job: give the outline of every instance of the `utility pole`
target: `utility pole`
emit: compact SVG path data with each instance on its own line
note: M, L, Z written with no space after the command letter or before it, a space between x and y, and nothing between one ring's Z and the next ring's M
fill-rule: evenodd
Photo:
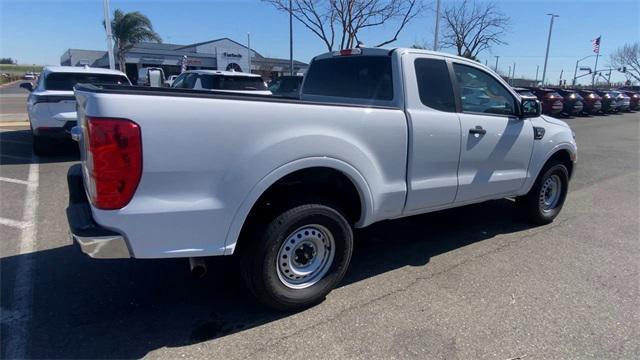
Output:
M436 0L436 17L435 22L434 41L433 51L438 51L439 31L440 11L440 0Z
M546 14L551 17L547 44L545 58L543 69L542 80L541 82L543 86L545 81L547 66L551 38L554 20L554 18L559 17L559 15L557 15L549 13L550 14Z
M106 40L107 44L107 49L109 61L109 69L115 69L115 64L113 48L113 39L111 26L109 4L109 0L103 0L103 5L105 26L107 38ZM126 72L126 69L119 69L123 72Z
M294 71L293 52L293 41L292 12L292 0L289 0L289 21L290 41L290 75L294 76Z
M512 81L511 74L511 65L508 66L508 71L507 76L509 80L508 83L511 84L511 79Z
M250 40L250 32L247 33L248 49L248 60L249 68L248 72L251 73L252 60L252 56Z
M538 77L539 69L539 65L536 66L536 70L535 81L537 87Z
M515 79L515 77L516 63L514 60L513 64L512 73L513 71L512 75L512 79Z
M560 74L559 81L559 85L561 88L562 84L562 80L563 72L564 70L562 69Z
M498 65L499 57L501 56L493 56L496 58L495 69L494 69L497 74L498 71Z

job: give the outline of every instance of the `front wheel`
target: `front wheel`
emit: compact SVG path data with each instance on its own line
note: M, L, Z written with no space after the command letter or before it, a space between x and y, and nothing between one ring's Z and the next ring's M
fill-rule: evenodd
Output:
M248 287L259 300L268 306L283 311L298 310L320 302L342 279L349 264L353 248L353 237L350 225L339 211L329 206L321 204L307 204L288 209L277 216L253 239L245 239L251 242L243 252L241 261L243 276Z
M569 178L567 167L561 163L553 163L543 169L530 191L525 195L516 199L518 205L523 211L528 220L537 224L547 224L553 221L560 212L564 204L567 195Z

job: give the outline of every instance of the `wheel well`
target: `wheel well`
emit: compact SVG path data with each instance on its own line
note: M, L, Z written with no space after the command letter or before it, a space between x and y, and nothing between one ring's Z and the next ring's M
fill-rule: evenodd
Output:
M356 223L362 215L362 202L358 190L352 181L342 172L328 167L314 167L296 171L283 177L269 187L254 204L242 228L240 239L244 237L254 228L258 228L286 209L309 200L317 199L338 207L350 224Z
M559 150L550 157L545 164L545 167L550 164L555 162L559 162L563 164L567 167L569 178L571 178L573 171L574 164L572 160L571 161L571 156L568 150Z

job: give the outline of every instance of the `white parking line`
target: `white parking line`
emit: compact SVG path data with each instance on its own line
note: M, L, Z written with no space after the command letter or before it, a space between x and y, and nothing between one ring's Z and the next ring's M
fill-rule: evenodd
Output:
M14 315L7 321L11 323L9 327L12 331L6 333L7 337L5 352L6 358L24 358L28 356L27 352L28 338L29 334L28 330L31 322L32 312L33 266L33 258L29 255L34 251L37 232L36 222L38 202L39 167L37 157L32 155L28 176L22 223L24 224L21 233L19 247L19 253L17 257L13 295L10 302L10 312Z
M6 182L19 184L28 185L29 183L28 181L16 179L3 177L0 177L0 181Z
M5 218L0 217L0 225L4 225L10 227L21 229L25 228L32 224L24 223L26 222L11 219Z

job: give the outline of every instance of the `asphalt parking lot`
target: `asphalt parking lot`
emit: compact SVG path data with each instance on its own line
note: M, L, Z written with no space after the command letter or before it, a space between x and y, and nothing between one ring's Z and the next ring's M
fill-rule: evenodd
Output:
M26 100L29 94L27 90L20 88L20 84L28 81L21 81L5 85L0 88L0 123L5 122L23 121L27 120L26 107Z
M32 156L28 128L2 127L0 135L0 253L2 322L1 327L1 357L56 358L277 358L325 359L329 358L506 359L640 359L640 112L616 115L567 119L578 136L579 160L565 208L553 224L535 228L520 220L510 199L378 224L357 232L353 262L343 283L320 305L296 314L277 313L259 306L243 288L233 260L220 258L210 260L209 275L203 279L190 278L187 260L93 260L83 255L69 240L64 210L67 202L66 171L79 157L72 143L46 159Z

